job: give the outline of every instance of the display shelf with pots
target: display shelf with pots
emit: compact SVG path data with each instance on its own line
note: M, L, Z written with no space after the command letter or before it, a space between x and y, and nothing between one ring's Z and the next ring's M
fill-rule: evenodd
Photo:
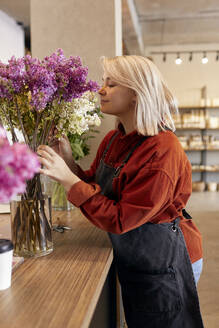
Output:
M202 191L206 190L210 191L214 191L218 190L219 178L219 106L217 107L179 107L179 114L174 117L176 129L176 133L192 165L193 179L193 191Z
M199 130L197 131L204 130L219 130L219 128L210 128L206 127L204 128L200 128L191 126L189 127L182 128L184 127L179 127L176 129L180 131L180 130L184 131L188 130L186 131L195 130Z

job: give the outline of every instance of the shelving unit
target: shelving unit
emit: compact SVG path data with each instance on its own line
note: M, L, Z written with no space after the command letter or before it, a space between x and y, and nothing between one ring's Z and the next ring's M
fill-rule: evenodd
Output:
M182 131L187 131L191 130L202 131L210 130L214 130L218 131L217 130L219 131L219 128L207 128L209 127L204 128L192 127L187 127L185 128L177 128L177 130Z
M182 137L182 131L184 137L189 136L190 138L195 135L199 132L199 134L205 146L197 148L199 147L185 147L184 149L188 156L190 160L192 165L208 166L212 165L208 163L209 158L208 153L213 154L218 152L218 155L215 156L213 166L217 167L214 169L196 169L192 170L194 175L193 179L195 182L196 178L195 174L199 173L203 182L208 182L209 174L214 174L214 177L210 178L219 183L219 146L215 147L207 145L205 141L210 135L209 131L213 132L214 136L219 140L219 107L179 107L179 113L182 120L177 119L176 124L176 135ZM193 153L200 153L200 163L193 163L194 158ZM198 116L198 112L200 116L200 121L199 123ZM191 120L189 120L189 115L191 115Z
M196 169L192 169L192 172L217 172L215 173L219 172L219 169L215 170L209 170L205 169L207 170L198 169L200 170Z
M216 149L210 148L199 148L201 149L195 148L190 148L192 149L188 148L184 148L184 150L189 152L190 151L219 151L219 148L214 148Z

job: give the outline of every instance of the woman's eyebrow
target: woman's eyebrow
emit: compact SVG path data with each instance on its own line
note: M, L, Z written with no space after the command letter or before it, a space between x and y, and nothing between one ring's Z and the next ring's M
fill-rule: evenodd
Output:
M104 78L106 79L102 78L102 81L106 80L110 80L110 77L109 77Z

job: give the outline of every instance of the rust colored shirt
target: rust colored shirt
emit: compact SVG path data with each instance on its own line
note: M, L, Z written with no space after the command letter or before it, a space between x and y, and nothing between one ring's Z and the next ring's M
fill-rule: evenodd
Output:
M105 136L98 149L96 157L89 170L83 171L78 165L78 176L83 180L74 184L68 193L68 200L81 209L82 213L95 225L105 231L114 233L121 234L140 226L147 222L160 223L169 222L180 216L180 226L182 230L190 257L192 263L202 258L202 251L201 236L193 221L183 218L182 213L191 194L192 187L191 170L191 165L180 143L174 133L170 131L161 132L157 135L148 138L134 151L128 162L121 171L119 177L115 178L113 182L113 189L119 200L116 202L101 194L101 187L95 183L95 173L103 153L109 141L117 130L112 130ZM118 167L130 150L142 137L135 131L125 135L120 125L119 130L120 132L114 140L109 149L105 158L105 162L111 166Z

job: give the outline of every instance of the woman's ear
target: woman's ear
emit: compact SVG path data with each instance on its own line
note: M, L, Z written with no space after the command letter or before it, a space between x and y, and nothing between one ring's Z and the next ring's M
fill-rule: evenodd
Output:
M132 98L132 102L135 103L137 102L137 96L135 92L134 93Z

